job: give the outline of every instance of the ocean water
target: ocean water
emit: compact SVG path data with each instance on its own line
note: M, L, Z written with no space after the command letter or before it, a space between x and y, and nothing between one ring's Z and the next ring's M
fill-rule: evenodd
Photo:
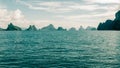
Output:
M59 31L46 31L48 32L42 31L30 31L32 32L26 31L12 31L4 32L6 31L1 31L0 34L0 68L120 68L120 32L114 31L82 31L74 32L76 31L71 32Z

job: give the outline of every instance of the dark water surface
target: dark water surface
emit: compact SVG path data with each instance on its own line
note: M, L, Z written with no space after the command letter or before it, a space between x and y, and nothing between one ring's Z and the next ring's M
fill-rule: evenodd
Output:
M49 32L38 31L34 32L22 31L21 32L17 31L11 31L6 32L0 32L0 68L120 68L120 32L114 31L88 31L70 32L59 31L51 32L53 31Z

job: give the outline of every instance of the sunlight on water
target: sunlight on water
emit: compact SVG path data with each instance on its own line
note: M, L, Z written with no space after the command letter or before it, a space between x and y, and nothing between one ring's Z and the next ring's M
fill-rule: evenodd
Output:
M111 68L111 67L115 68L120 66L120 58L119 60L120 54L120 41L119 43L120 37L120 32L110 31L88 31L70 32L59 31L51 32L44 32L40 31L32 32L27 32L21 31L23 32L0 32L0 68L12 68L31 67L29 68L37 67L35 68L43 67L47 68L48 67L54 67L61 68L65 67L70 68L70 67L75 68L75 67L82 68L107 68L105 67Z

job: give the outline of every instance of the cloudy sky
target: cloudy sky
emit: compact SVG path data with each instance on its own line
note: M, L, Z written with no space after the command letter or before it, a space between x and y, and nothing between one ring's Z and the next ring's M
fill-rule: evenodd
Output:
M29 26L27 25L33 25L33 24L37 26L37 28L41 28L49 24L54 24L55 26L56 27L61 26L67 28L74 27L79 28L81 25L85 27L88 26L92 26L97 27L97 26L99 22L103 22L107 19L114 19L114 14L119 10L120 6L120 0L0 0L0 27L6 28L8 23L12 22L16 25L24 28L27 27Z

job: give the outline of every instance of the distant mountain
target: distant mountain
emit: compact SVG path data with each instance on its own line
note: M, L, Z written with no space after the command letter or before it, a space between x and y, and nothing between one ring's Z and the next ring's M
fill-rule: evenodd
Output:
M25 30L30 31L37 31L37 27L36 29L35 25L30 25L28 29Z
M11 23L10 23L7 28L6 31L21 31L22 29L20 27L16 26Z
M85 30L82 25L81 27L80 25L79 31L84 30Z
M113 20L107 20L103 23L100 23L97 28L97 30L120 30L120 9L115 15L115 19Z
M67 29L65 29L62 27L58 27L58 29L56 30L61 31L67 31Z
M68 30L70 31L77 31L76 28L73 27Z
M88 30L98 30L94 27L89 26L85 29Z
M41 30L44 31L55 31L56 30L54 26L51 24L47 26L42 28Z

